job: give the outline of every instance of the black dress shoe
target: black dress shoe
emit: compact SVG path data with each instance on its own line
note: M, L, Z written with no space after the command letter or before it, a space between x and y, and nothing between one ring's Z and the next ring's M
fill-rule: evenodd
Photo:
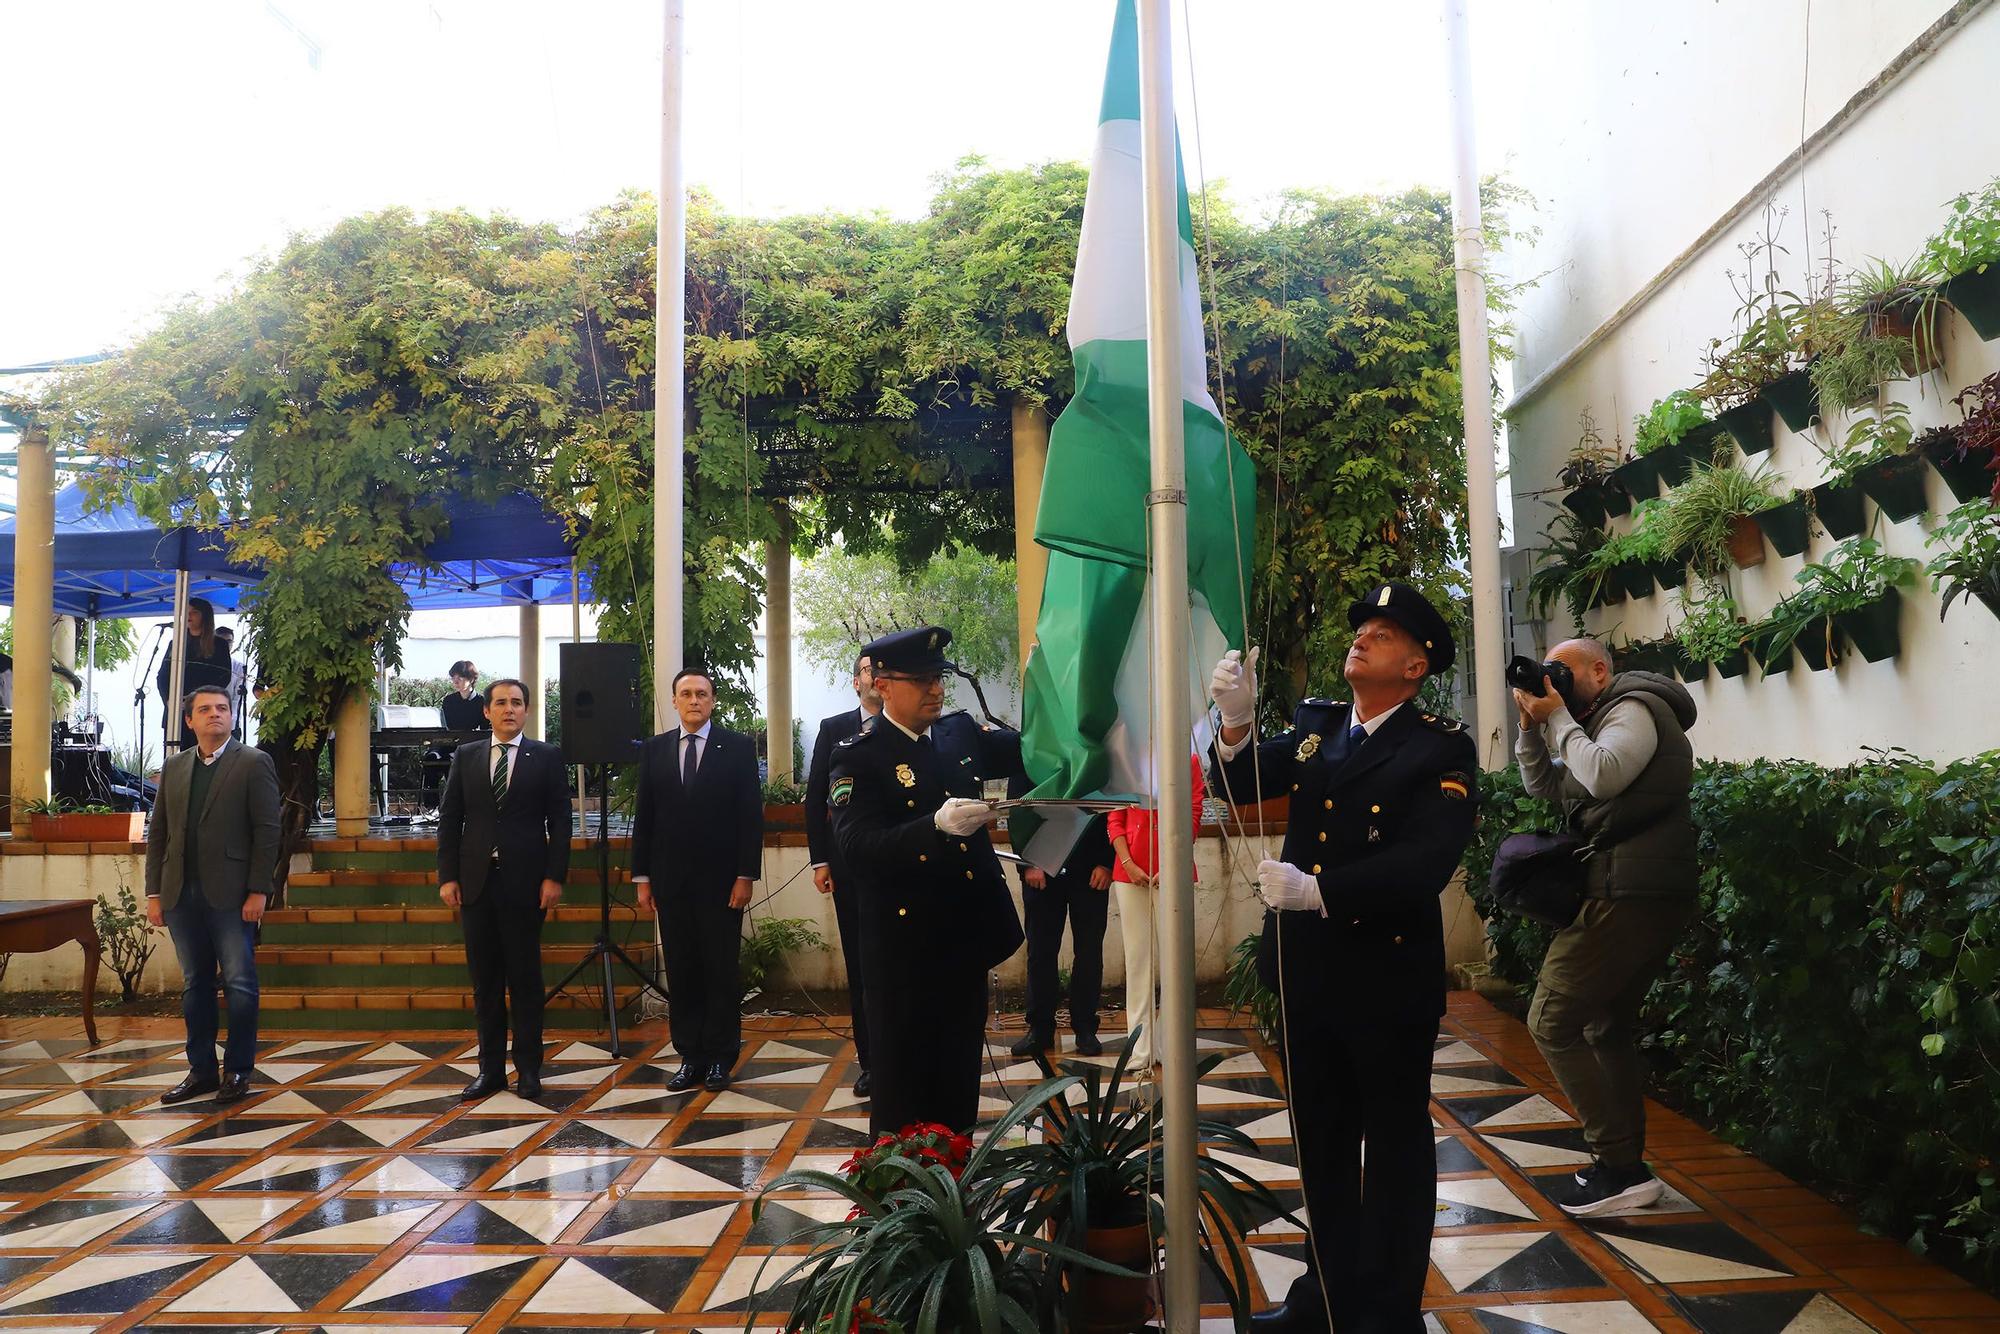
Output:
M241 1101L252 1092L250 1077L247 1073L224 1074L213 1100L219 1104L229 1104Z
M709 1066L703 1085L707 1091L718 1093L727 1089L730 1083L730 1068L726 1063L716 1062Z
M163 1104L176 1104L217 1090L220 1085L218 1077L214 1075L200 1076L191 1072L160 1098Z
M854 1096L858 1099L869 1099L871 1092L871 1078L868 1070L862 1069L853 1086Z
M702 1068L695 1062L690 1060L685 1062L669 1081L666 1086L669 1092L683 1092L693 1088L702 1082Z
M1053 1037L1044 1037L1031 1031L1008 1049L1013 1056L1021 1058L1029 1058L1047 1051L1055 1045Z
M1253 1334L1303 1334L1309 1325L1300 1312L1285 1303L1270 1310L1250 1315L1248 1325ZM1322 1319L1321 1328L1326 1323Z
M516 1093L520 1098L531 1101L542 1095L542 1083L538 1074L517 1076Z
M1094 1033L1088 1034L1080 1033L1075 1036L1074 1049L1079 1056L1092 1057L1101 1055L1103 1051L1102 1043Z
M481 1073L464 1087L461 1093L462 1100L470 1101L486 1097L506 1090L507 1085L504 1076L485 1073Z

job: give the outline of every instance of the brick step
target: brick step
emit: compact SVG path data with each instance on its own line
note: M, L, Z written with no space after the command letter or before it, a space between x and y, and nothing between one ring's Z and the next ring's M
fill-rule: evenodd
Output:
M288 877L288 886L294 888L315 888L353 886L383 886L436 885L437 878L433 864L423 869L387 869L377 870L340 868L295 872ZM573 887L594 887L600 882L596 865L580 866L573 864L564 883ZM609 873L612 884L629 883L631 874L628 868L614 865Z
M260 1015L295 1010L394 1010L398 1011L464 1013L469 1024L474 1002L469 985L424 987L355 987L333 988L272 986L260 987ZM595 993L578 992L561 994L550 1001L549 1010L589 1010L599 1004ZM635 983L617 988L621 1007L636 998L641 988Z
M460 943L463 931L451 913L440 906L436 910L421 908L338 909L284 910L290 918L276 921L279 911L267 912L260 940L263 945L330 948L353 947L416 947ZM593 940L599 926L597 907L560 907L542 927L544 944ZM650 942L654 927L627 909L614 906L611 917L614 938ZM309 915L315 919L342 911L382 913L404 912L425 915L415 920L399 917L362 921L350 919L300 921L296 918Z
M468 969L463 962L413 965L347 964L267 964L259 963L260 982L266 985L317 992L391 988L420 989L448 987L466 988L470 985ZM545 950L541 974L545 986L554 985L568 975L576 961L552 962L551 951ZM601 981L601 972L594 966L578 984L592 986ZM573 953L580 958L586 947L577 945Z
M438 903L427 906L398 906L306 908L291 907L268 911L264 918L266 925L311 924L328 925L371 923L384 924L449 924L455 921L455 911ZM597 920L599 907L565 904L549 912L548 922L569 922ZM611 910L612 921L635 920L638 915L634 909L613 903Z
M340 885L300 884L295 876L285 892L285 907L289 909L313 909L343 907L442 906L434 879L410 883L383 884L374 882ZM566 906L596 906L599 890L594 877L587 884L573 879L566 884L563 902ZM632 899L633 891L629 882L620 883L614 871L613 899Z
M465 1002L461 1008L444 1005L446 989L366 988L341 989L265 987L261 990L260 1029L265 1031L334 1030L387 1033L432 1032L472 1032L474 1025L469 988L459 987ZM557 997L545 1011L544 1028L572 1032L602 1032L604 1012L591 993ZM638 990L619 988L621 1023L629 1021Z
M268 966L335 965L356 967L453 965L462 968L466 962L463 944L404 946L338 946L260 944L254 953L260 970ZM589 942L545 944L540 951L545 961L573 962L589 951Z

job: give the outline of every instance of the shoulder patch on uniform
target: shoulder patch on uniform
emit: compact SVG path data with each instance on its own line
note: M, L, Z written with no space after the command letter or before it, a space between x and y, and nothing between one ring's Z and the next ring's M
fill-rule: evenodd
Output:
M1447 799L1466 800L1470 798L1472 790L1472 780L1470 774L1462 771L1451 771L1440 775L1440 791Z
M833 781L829 791L829 805L837 807L846 805L850 801L855 782L854 777L843 777Z

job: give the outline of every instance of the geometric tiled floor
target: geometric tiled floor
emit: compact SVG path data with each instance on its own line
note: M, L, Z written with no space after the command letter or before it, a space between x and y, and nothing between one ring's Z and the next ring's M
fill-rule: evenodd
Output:
M584 1040L551 1043L540 1105L505 1094L466 1106L455 1095L472 1072L465 1038L333 1034L264 1043L255 1098L230 1109L156 1102L181 1073L176 1021L112 1021L104 1044L87 1050L69 1020L0 1021L0 1330L394 1330L740 1329L760 1263L801 1228L845 1207L807 1194L780 1201L751 1227L751 1189L792 1166L835 1166L865 1138L865 1110L852 1098L852 1047L815 1021L753 1022L731 1091L670 1095L663 1086L676 1064L655 1026L621 1062ZM1580 1227L1550 1201L1582 1155L1577 1129L1521 1026L1471 995L1454 995L1433 1078L1441 1184L1427 1300L1434 1328L1458 1331L1804 1331L2000 1329L2000 1305L1891 1243L1865 1237L1837 1209L1672 1114L1652 1109L1652 1156L1671 1193L1647 1215ZM1228 1056L1200 1091L1204 1114L1239 1125L1259 1146L1236 1160L1295 1208L1299 1186L1275 1059L1253 1036L1211 1011L1202 1044ZM1276 1219L1251 1235L1260 1302L1283 1290L1302 1263L1304 1236ZM994 1046L985 1107L997 1112L1036 1075L1004 1054Z

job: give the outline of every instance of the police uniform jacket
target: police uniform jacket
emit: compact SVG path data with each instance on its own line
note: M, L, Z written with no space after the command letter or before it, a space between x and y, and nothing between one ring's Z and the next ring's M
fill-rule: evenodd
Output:
M928 743L913 739L886 717L836 746L829 782L828 806L838 847L859 890L864 957L885 959L952 958L982 971L1012 956L1023 941L1022 929L987 830L957 837L942 833L934 826L933 815L948 797L980 798L985 777L1011 777L1020 767L1020 734L1004 729L983 729L962 711L942 717L930 729Z
M1350 704L1310 699L1299 707L1291 730L1218 764L1229 799L1241 805L1284 794L1290 803L1282 859L1317 876L1326 911L1266 912L1259 952L1259 977L1275 990L1279 982L1279 917L1283 917L1284 981L1289 1005L1307 1001L1355 1006L1360 1013L1436 1017L1445 1013L1444 963L1440 895L1457 868L1475 825L1477 759L1474 745L1459 723L1423 712L1415 700L1402 704L1373 734L1349 747Z

